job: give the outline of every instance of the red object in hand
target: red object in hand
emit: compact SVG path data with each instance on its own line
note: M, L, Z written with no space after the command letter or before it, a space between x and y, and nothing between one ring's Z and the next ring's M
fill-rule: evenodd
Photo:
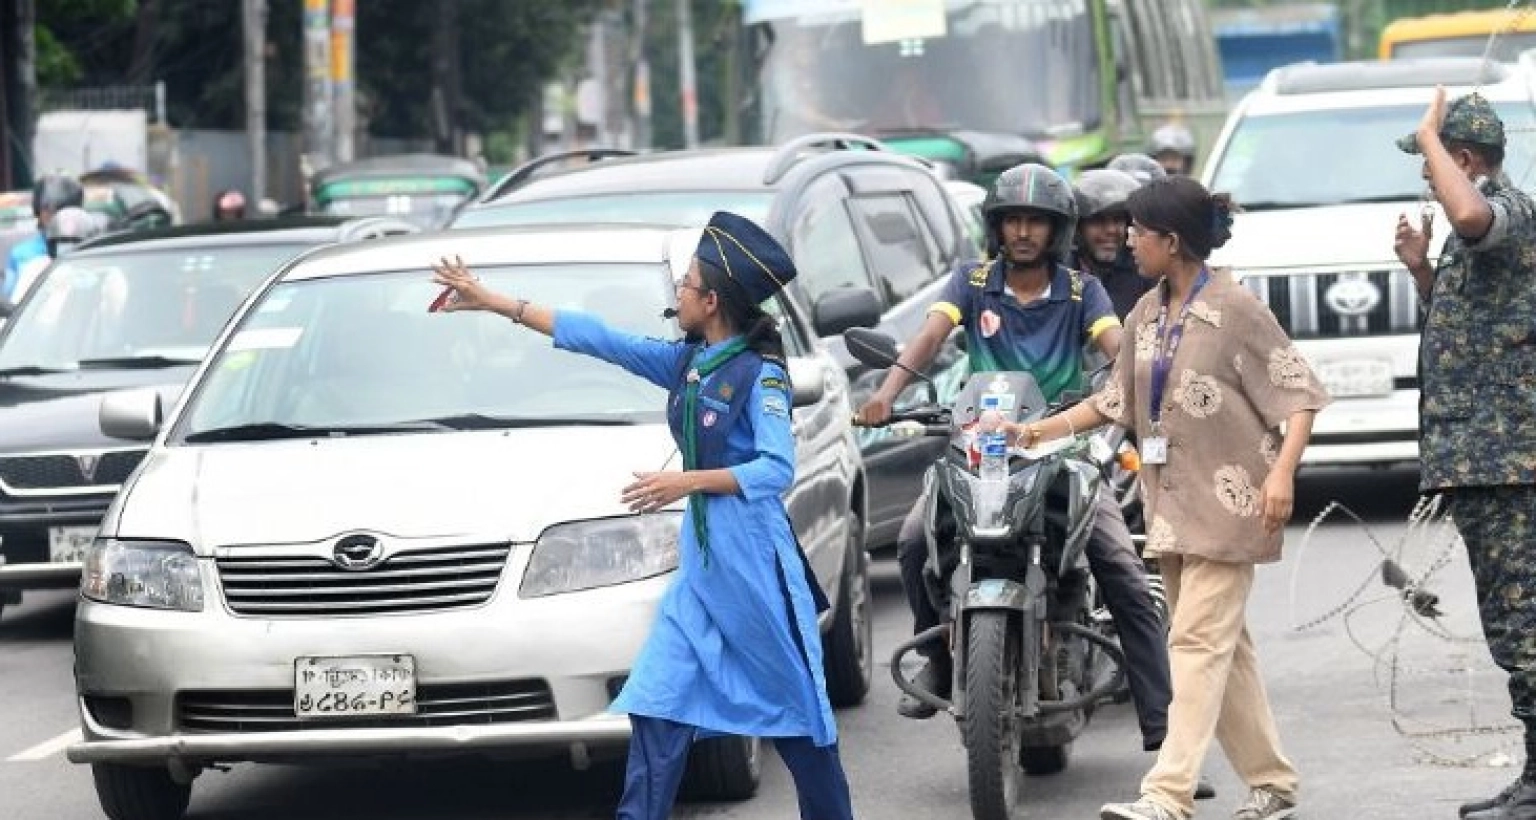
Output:
M428 313L440 311L450 300L454 298L455 290L451 287L445 287L441 293L433 300L428 309Z

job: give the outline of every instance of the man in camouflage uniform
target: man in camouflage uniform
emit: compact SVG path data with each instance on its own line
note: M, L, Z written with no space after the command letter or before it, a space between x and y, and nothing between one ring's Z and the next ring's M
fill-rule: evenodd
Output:
M1474 575L1484 633L1495 662L1508 673L1513 715L1525 724L1526 763L1522 776L1496 797L1463 805L1460 814L1470 820L1536 820L1536 205L1503 173L1504 126L1490 104L1476 93L1446 103L1443 89L1439 89L1416 133L1397 141L1402 150L1424 156L1424 173L1453 230L1434 268L1426 262L1431 226L1426 216L1416 231L1405 215L1398 221L1394 249L1414 277L1427 309L1420 351L1421 490L1443 494L1466 547Z

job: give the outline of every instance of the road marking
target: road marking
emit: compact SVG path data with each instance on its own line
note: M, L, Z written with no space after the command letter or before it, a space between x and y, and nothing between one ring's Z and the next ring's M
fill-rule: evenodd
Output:
M81 730L77 728L66 731L58 736L43 742L7 758L7 762L29 762L42 760L57 754L61 752L69 746L82 740L83 736Z

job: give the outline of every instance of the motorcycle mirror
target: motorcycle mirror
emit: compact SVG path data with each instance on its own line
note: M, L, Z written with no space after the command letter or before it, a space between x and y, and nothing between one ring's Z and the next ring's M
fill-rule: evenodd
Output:
M850 328L843 333L844 340L849 353L862 364L874 368L887 368L895 365L899 356L895 340L886 334L866 328Z
M860 363L872 368L882 368L895 367L908 373L929 387L931 395L937 396L937 388L927 376L914 370L899 362L896 342L889 335L865 328L855 327L844 331L843 336L845 344L850 354Z

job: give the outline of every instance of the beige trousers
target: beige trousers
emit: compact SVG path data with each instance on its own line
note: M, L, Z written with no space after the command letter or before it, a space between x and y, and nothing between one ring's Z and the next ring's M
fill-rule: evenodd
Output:
M1168 716L1168 733L1154 766L1141 783L1142 795L1186 818L1194 813L1193 795L1206 752L1214 736L1236 772L1249 788L1265 786L1294 801L1298 786L1297 772L1281 750L1277 731L1257 663L1256 651L1246 626L1246 607L1254 576L1253 564L1221 562L1190 555L1162 554L1157 557L1172 614L1169 644L1173 697Z

